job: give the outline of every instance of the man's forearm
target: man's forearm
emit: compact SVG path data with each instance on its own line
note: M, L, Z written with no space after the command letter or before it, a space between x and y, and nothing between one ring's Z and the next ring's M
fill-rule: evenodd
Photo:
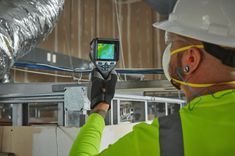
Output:
M101 139L103 130L105 126L104 119L109 108L109 105L105 103L99 103L91 112L91 114L88 119L87 123L82 127L74 143L70 152L70 156L82 156L93 155L98 154L100 146Z
M100 114L94 113L90 115L87 122L81 129L79 133L79 134L74 142L70 152L70 156L88 156L95 155L99 153L101 139L103 130L105 126L104 119Z

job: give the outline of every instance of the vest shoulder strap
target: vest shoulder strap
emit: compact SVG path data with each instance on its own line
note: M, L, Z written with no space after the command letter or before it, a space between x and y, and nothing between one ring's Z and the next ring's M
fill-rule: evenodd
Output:
M159 129L159 133L160 149L160 155L163 156L184 156L184 149L183 138L181 121L179 113L174 114L167 116L158 118L160 127Z

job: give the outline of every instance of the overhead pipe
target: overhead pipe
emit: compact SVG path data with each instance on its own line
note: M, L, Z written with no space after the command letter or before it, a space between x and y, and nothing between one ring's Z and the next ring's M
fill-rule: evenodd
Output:
M144 0L148 5L156 11L160 13L162 15L168 15L172 12L175 5L177 1L178 0Z
M21 57L28 53L31 49L37 46L39 42L45 39L52 31L55 26L59 16L63 9L64 4L64 0L0 0L0 79L3 79L13 65L16 60Z

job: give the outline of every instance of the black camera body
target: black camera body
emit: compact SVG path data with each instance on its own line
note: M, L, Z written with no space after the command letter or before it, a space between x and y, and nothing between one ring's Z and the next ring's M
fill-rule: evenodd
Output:
M119 40L115 39L106 39L96 38L92 40L90 45L91 47L90 58L93 63L100 73L104 79L107 79L112 70L116 67L117 63L119 60L119 49L120 45Z

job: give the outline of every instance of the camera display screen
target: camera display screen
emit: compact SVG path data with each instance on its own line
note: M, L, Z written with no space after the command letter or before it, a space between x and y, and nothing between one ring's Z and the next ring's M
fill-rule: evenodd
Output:
M97 54L97 59L102 60L114 60L115 58L115 44L102 43L98 43Z

